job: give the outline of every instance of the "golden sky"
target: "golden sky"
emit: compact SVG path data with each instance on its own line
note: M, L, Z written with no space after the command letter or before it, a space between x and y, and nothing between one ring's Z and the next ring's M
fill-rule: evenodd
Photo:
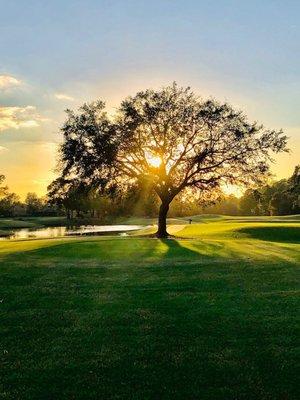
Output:
M106 101L109 109L113 110L125 96L134 94L149 87L158 88L176 81L180 86L191 86L196 93L203 97L213 96L221 101L226 101L247 114L250 120L256 120L271 129L282 129L290 138L289 146L292 153L278 156L272 170L278 179L290 176L295 166L300 163L300 29L299 25L300 3L295 1L279 2L263 2L256 0L250 2L220 1L216 7L216 2L183 1L166 1L154 0L150 2L124 1L103 2L87 0L82 7L81 2L65 1L38 2L30 0L24 2L5 2L0 13L1 38L0 36L0 174L5 174L9 188L24 197L27 192L33 191L41 195L46 194L46 187L55 176L56 150L61 140L59 129L64 119L64 108L76 108L85 102L100 99Z
M64 118L64 109L68 107L77 107L87 99L88 101L98 98L108 99L108 108L113 111L114 107L117 107L121 99L128 94L133 94L138 90L146 88L146 84L139 81L135 84L130 80L130 87L120 85L121 90L117 93L109 93L109 84L104 90L99 87L99 94L96 87L89 88L87 84L86 92L82 94L72 92L72 96L68 93L59 93L47 94L48 100L52 106L43 113L34 106L28 105L23 107L15 106L0 107L0 173L5 174L10 189L18 194L23 198L29 192L35 192L40 196L45 195L47 186L56 176L55 170L58 146L62 138L59 132L59 128ZM267 121L265 126L276 129L283 128L285 133L290 137L289 141L290 153L286 154L281 154L275 157L276 161L272 166L272 171L277 179L284 178L291 175L294 168L300 161L300 132L298 128L270 122L278 120L278 114L272 116L272 111L259 108L259 104L255 107L250 99L243 104L236 102L232 102L236 107L242 109L250 115L252 120ZM162 80L158 83L149 79L155 88L170 82ZM17 96L16 86L14 88L14 96ZM224 96L218 96L224 100L229 100ZM209 94L208 89L204 92L204 96ZM18 83L17 91L22 84Z

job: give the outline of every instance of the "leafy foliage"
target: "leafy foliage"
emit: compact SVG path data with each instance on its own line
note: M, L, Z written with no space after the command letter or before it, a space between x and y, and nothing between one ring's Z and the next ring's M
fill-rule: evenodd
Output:
M270 154L272 151L276 153L286 149L286 138L281 131L266 130L263 126L249 122L243 113L235 110L227 103L223 104L211 99L203 101L193 94L189 88L179 88L174 84L159 91L147 90L125 100L121 105L118 122L118 127L121 138L118 151L117 159L119 170L131 178L146 177L153 181L155 191L162 200L170 201L182 190L190 187L199 189L203 192L212 190L224 183L259 183L268 175L271 158ZM151 162L151 157L159 157L161 161L159 167L152 167Z
M213 99L203 100L198 97L188 88L181 88L175 83L158 91L146 90L124 100L114 118L109 118L106 112L102 101L83 105L77 114L69 110L67 120L62 128L64 140L60 153L60 162L61 180L56 182L72 181L100 189L116 187L120 190L125 186L146 182L161 200L158 236L166 237L166 218L170 203L179 193L189 190L200 190L202 202L214 197L222 184L260 184L269 174L269 164L272 159L270 154L286 151L287 138L282 131L268 130L255 122L251 123L241 111L234 110L228 103L220 103Z
M263 186L256 189L248 189L240 200L240 210L243 215L277 215L296 214L300 213L300 170L299 166L296 166L293 175L288 179L284 179L269 185Z
M77 114L70 110L67 110L67 119L61 130L65 139L60 150L60 167L62 178L67 179L77 179L84 183L103 186L110 180L113 161L115 157L116 148L117 149L114 136L113 126L109 120L105 111L103 102L100 101L89 104L84 104Z

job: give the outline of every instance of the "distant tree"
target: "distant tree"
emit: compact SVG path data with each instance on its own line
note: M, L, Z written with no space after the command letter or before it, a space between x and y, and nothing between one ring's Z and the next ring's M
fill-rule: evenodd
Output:
M48 194L49 202L56 205L61 208L65 209L68 219L72 219L74 210L78 215L80 206L79 205L80 202L77 195L79 190L77 190L79 183L75 181L70 180L59 177L51 183L48 187Z
M203 203L224 183L249 185L261 183L269 173L269 164L272 152L276 153L286 150L287 137L280 131L268 130L256 123L250 123L241 111L236 111L226 103L220 103L212 99L202 100L192 93L190 88L179 88L175 83L158 91L146 90L124 100L121 105L115 118L111 122L104 110L104 103L100 102L84 105L77 114L68 110L68 118L62 129L64 140L60 154L62 176L73 176L83 182L106 185L112 182L132 184L141 180L148 181L160 200L157 237L163 238L168 236L166 225L166 219L171 202L180 192L200 191Z
M260 190L256 189L247 189L243 195L240 199L239 206L240 213L243 215L261 215L263 214L261 205L262 203L262 194Z
M239 206L241 214L246 215L281 215L296 214L300 212L300 170L299 166L296 166L292 176L290 178L272 182L267 185L260 186L255 189L248 189L241 198Z
M300 166L296 166L294 171L291 177L287 179L283 179L279 181L273 183L270 189L269 198L269 204L270 212L277 215L296 214L300 212Z
M29 215L38 215L40 214L42 210L44 205L42 200L38 197L36 193L30 192L26 195L25 201L26 209L26 213Z
M0 216L14 216L16 212L17 207L21 208L20 207L20 201L18 196L14 193L10 193L8 187L3 185L4 180L5 182L5 177L4 175L0 175Z
M124 215L143 216L151 217L157 215L158 209L158 201L157 197L153 191L147 180L139 180L128 186L124 190L119 193L119 197L115 199L115 202L118 202L121 197L122 200L122 207Z
M209 214L232 215L238 215L239 213L239 202L240 202L239 198L232 194L228 195L224 193L220 193L220 195L213 201L211 201L211 204L203 204L201 207L201 213ZM198 212L199 214L199 210L198 208Z
M0 198L4 196L7 192L8 191L8 187L6 186L2 186L2 185L5 180L5 176L0 174Z
M11 217L13 217L22 211L22 206L20 202L19 198L15 193L11 193L7 192L5 195L0 198L0 216Z
M81 217L88 213L90 217L100 217L105 215L108 208L109 208L107 196L99 192L99 188L87 183L82 182L77 179L67 179L60 177L53 181L48 187L48 197L51 204L54 204L66 211L67 217L69 219L76 217Z
M292 209L293 213L299 213L300 211L300 165L297 165L294 170L293 174L292 175L288 181L289 187L289 192L293 197L293 202Z

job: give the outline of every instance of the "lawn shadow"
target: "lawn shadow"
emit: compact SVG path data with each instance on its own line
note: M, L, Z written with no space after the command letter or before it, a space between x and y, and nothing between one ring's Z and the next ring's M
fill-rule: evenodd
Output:
M220 254L220 245L216 243L199 242L195 243L193 239L186 239L126 238L104 238L103 237L90 240L74 240L67 242L61 242L54 240L47 244L37 248L22 248L18 251L1 255L1 260L7 263L18 263L24 265L30 265L31 262L37 265L53 265L57 263L61 264L78 266L83 265L97 266L101 265L122 264L133 264L140 265L144 263L161 264L184 262L192 262L199 261L199 263L214 259L215 260L224 258L224 254Z
M250 227L239 229L238 232L247 235L248 237L265 241L269 241L287 243L300 243L300 227L292 226L287 227L285 226L275 227L277 226L272 226L268 227Z
M167 251L164 253L163 260L167 261L168 260L175 262L193 262L197 261L200 263L206 261L216 260L216 257L220 259L223 258L218 254L216 254L217 244L209 244L205 242L199 241L195 244L193 239L177 239L173 238L171 239L160 239L161 243L167 247ZM199 246L194 246L197 244Z

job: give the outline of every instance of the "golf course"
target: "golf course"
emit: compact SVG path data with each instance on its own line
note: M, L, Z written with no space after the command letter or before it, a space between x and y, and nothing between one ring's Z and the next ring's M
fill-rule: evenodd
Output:
M55 399L206 399L285 400L298 399L297 383L299 376L299 307L300 217L231 217L204 215L192 217L192 224L186 219L171 219L168 224L169 240L151 237L157 227L149 225L149 221L131 221L146 227L125 236L102 236L0 241L0 275L1 355L0 400Z

